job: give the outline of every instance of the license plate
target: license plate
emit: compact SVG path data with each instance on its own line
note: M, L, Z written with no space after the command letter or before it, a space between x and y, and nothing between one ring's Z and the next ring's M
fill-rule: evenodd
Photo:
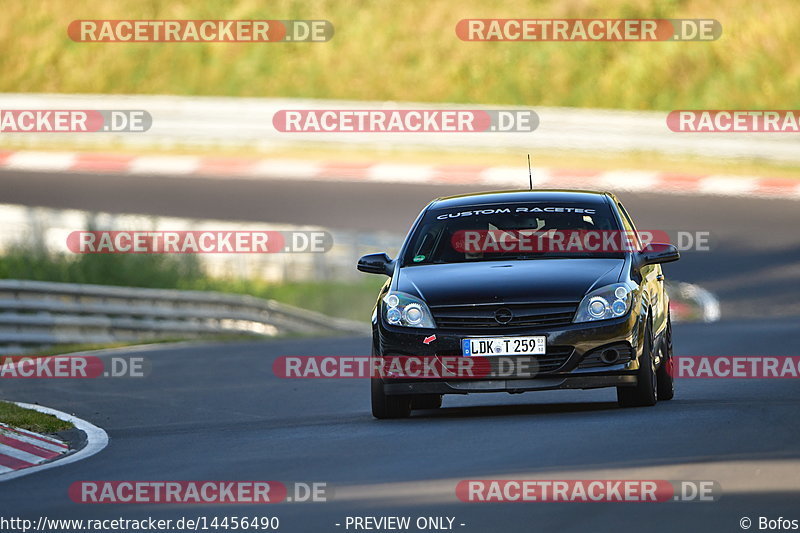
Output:
M532 336L530 337L494 337L468 338L462 339L462 352L464 356L492 356L515 355L540 355L545 354L545 336Z

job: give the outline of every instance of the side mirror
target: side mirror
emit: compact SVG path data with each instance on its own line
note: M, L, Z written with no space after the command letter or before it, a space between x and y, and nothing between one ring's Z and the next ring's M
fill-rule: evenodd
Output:
M673 244L655 243L651 243L642 249L635 257L636 264L640 268L647 265L666 263L676 261L680 259L680 254L677 248Z
M378 253L374 254L369 254L362 257L358 260L357 269L362 272L377 274L383 274L389 276L393 274L395 264L386 253Z

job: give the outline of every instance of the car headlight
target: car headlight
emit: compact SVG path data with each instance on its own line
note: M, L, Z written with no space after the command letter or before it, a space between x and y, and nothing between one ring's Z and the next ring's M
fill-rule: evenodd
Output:
M435 328L435 324L431 313L426 304L419 298L400 292L391 292L383 298L383 319L390 325L397 326L427 328Z
M580 303L574 321L575 323L609 319L616 318L626 315L631 307L633 299L633 293L630 287L624 283L618 283L599 288L587 294Z

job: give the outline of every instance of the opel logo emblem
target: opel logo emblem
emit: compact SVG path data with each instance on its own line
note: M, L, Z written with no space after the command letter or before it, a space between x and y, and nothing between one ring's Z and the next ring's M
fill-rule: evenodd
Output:
M506 324L510 323L513 318L513 314L511 310L507 308L501 308L495 311L494 317L496 321L500 324Z

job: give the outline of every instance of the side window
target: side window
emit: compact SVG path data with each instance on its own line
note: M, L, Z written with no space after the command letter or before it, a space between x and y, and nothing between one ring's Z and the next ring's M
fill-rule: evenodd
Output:
M630 217L622 204L618 202L617 205L618 208L622 217L623 226L627 232L632 235L637 249L641 249L642 245L635 227Z

